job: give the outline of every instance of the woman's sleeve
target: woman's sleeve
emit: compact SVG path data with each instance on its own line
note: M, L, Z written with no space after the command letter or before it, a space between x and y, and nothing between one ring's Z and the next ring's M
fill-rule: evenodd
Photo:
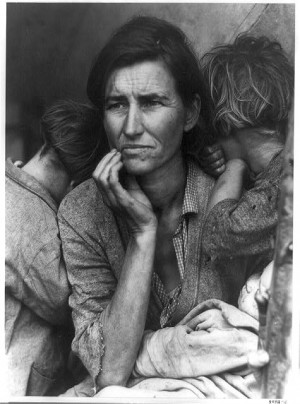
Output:
M72 291L69 301L72 311L72 315L75 328L75 337L72 344L72 348L82 361L94 380L101 373L101 363L105 348L105 343L102 330L102 314L109 303L112 297L116 287L116 279L111 270L104 248L100 233L96 235L94 241L86 235L78 223L76 229L71 225L64 214L64 210L60 210L59 215L60 232L62 240L63 252L69 279L71 285Z
M212 257L233 257L247 255L254 255L269 252L274 248L274 240L277 222L278 222L278 203L280 190L279 179L273 182L265 181L249 190L245 191L240 200L225 200L220 202L214 206L207 216L204 224L203 237L203 245L204 251Z

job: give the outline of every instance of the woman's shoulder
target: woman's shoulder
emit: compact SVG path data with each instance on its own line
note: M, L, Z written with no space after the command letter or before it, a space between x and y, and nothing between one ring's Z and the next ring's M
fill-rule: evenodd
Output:
M89 179L76 187L64 198L60 205L58 213L58 218L60 234L62 239L74 238L75 233L97 251L101 243L104 242L106 246L111 244L111 239L118 240L120 236L120 231L117 224L117 220L112 211L104 202L102 196L93 179Z
M67 194L60 204L58 213L60 217L63 217L67 220L75 217L80 218L84 218L87 220L94 220L95 217L101 216L107 212L111 210L104 204L103 199L93 179L88 179L73 189L72 191Z

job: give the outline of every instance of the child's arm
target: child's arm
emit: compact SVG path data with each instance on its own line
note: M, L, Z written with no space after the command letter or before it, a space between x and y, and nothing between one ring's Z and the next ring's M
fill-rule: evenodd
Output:
M265 171L261 173L259 177L251 188L244 191L239 199L222 199L225 197L217 189L213 189L212 198L209 202L209 210L204 224L203 233L203 251L213 258L252 256L263 253L268 255L268 260L272 256L274 248L274 241L276 228L278 221L278 208L282 170L282 161L280 155L273 160ZM230 175L227 182L235 186L235 181Z
M213 190L211 196L208 206L208 212L218 203L226 199L233 199L238 201L242 194L244 181L245 181L248 175L248 166L243 160L239 159L232 159L227 162L225 170L220 176L216 182Z

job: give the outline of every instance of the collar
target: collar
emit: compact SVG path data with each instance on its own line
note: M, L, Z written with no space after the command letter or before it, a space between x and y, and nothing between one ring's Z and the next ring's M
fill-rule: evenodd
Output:
M6 161L5 171L5 175L13 181L37 196L43 200L56 214L58 209L58 205L49 193L36 179L20 168L14 165L11 159L9 157Z
M187 178L184 196L182 211L182 216L183 216L190 213L198 213L199 207L198 208L197 187L197 181L196 181L198 169L196 165L191 159L187 160Z

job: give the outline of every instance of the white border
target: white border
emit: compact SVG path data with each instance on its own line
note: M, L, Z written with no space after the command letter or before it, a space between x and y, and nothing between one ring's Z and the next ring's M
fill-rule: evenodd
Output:
M298 290L300 283L299 252L299 238L297 234L300 221L299 200L299 164L297 156L300 156L300 141L299 137L300 129L297 111L300 111L299 106L299 74L296 73L295 92L294 151L295 161L294 184L294 250L293 293L293 330L292 334L293 352L292 364L293 376L293 386L290 386L290 393L288 397L288 403L293 404L300 400L299 388L300 382L299 360L300 354L299 346L300 344L300 291ZM3 390L5 375L4 359L1 357L5 355L1 348L0 361L0 398L1 402L19 403L21 402L30 403L51 403L55 402L68 403L88 403L92 402L103 403L186 403L200 402L200 400L175 399L140 399L136 398L124 399L120 398L112 399L74 398L75 399L57 397L49 398L21 397L23 398L9 398ZM0 148L1 154L0 164L4 174L5 147L5 72L6 46L6 4L11 2L0 2L0 39L1 65L0 72L1 76L0 89L1 100L0 105L1 143ZM239 1L198 1L190 0L186 3L230 3L291 4L295 4L296 16L295 72L299 72L298 68L299 64L299 18L298 7L296 2L284 0L274 0L270 2L258 0L256 1L249 1L245 0ZM129 1L99 1L89 0L88 3L184 3L184 1L137 1L133 0ZM42 0L36 1L29 1L19 0L18 3L84 3L84 1L46 1ZM1 210L0 223L4 224L5 219L4 198L4 191L0 195ZM4 303L4 295L2 286L0 296L0 319L1 325L4 325L4 312L1 308ZM1 231L1 261L4 267L4 231ZM270 399L262 400L251 400L252 403L264 403L273 404ZM4 347L4 332L0 332L0 348ZM0 284L4 286L4 268L0 273ZM215 403L220 401L206 399L205 403ZM222 404L232 403L232 400L220 400ZM1 188L4 190L4 175L1 178ZM234 402L248 402L248 400L234 400ZM285 400L281 400L281 404L283 404Z

